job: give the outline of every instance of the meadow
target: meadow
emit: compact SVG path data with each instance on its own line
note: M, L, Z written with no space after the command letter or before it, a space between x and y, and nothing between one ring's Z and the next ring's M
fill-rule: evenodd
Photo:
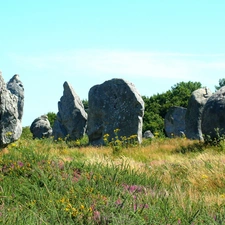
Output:
M0 151L0 224L17 224L21 225L46 224L59 224L63 225L70 224L144 224L154 225L179 224L225 224L225 150L223 143L218 146L206 145L200 142L179 138L168 139L159 137L152 140L144 140L141 145L134 144L115 150L115 146L96 147L88 146L86 139L70 142L61 139L56 141L52 139L33 140L28 134Z

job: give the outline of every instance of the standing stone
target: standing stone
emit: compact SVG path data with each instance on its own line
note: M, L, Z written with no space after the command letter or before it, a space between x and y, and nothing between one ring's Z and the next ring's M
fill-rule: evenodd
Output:
M19 120L18 105L18 97L10 92L7 88L5 83L2 77L2 73L0 71L0 147L3 147L17 140L18 140L22 133L22 126L20 118Z
M150 139L154 138L154 136L150 130L148 130L144 132L143 137L146 138L152 138Z
M210 90L206 88L202 88L195 90L192 94L189 100L186 114L185 118L186 132L186 137L190 139L203 140L201 124L202 120L202 115L203 109L208 99L212 94Z
M220 136L225 135L225 86L221 88L210 97L206 103L203 110L202 117L202 133L205 135L210 136L212 140L218 138L216 129L217 130L218 130Z
M123 80L124 79L111 79L113 80L106 81L100 85L96 85L91 88L89 92L89 100L88 129L89 142L93 145L104 145L103 136L108 133L110 139L115 136L114 129L120 129L118 135L122 137L123 136L129 137L132 135L137 135L137 139L139 143L142 141L142 130L144 110L144 102L141 96L136 89L133 84Z
M40 138L47 138L51 136L52 134L52 129L50 125L50 123L47 116L46 115L42 115L34 120L30 127L30 130L33 135L34 140L36 138L42 139Z
M79 97L75 92L71 85L69 83L65 82L63 86L64 90L63 95L58 103L58 111L56 120L53 127L53 135L55 139L68 137L68 138L72 140L76 140L82 138L84 135L86 131L87 118L87 114L84 109L82 102Z
M185 135L185 117L186 111L187 109L183 107L178 107L174 106L169 109L165 117L164 124L166 135L171 138L174 137L181 137Z
M22 120L24 104L24 88L22 83L19 78L19 75L17 74L15 74L10 80L7 84L7 88L10 92L18 97L18 111L19 117L17 117L21 120Z

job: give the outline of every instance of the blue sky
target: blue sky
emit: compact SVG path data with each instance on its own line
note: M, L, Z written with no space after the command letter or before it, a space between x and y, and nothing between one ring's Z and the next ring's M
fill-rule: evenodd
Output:
M174 85L182 81L198 81L213 91L220 78L225 78L225 0L219 0L153 0L115 0L111 1L89 0L84 1L68 0L41 0L37 1L21 0L9 0L0 2L0 69L6 82L15 74L19 74L25 88L25 102L23 122L23 126L30 125L35 118L50 111L57 112L57 104L63 93L63 83L67 81L72 84L74 89L81 99L87 99L89 89L93 86L113 78L123 78L133 83L141 94L147 96L167 91Z

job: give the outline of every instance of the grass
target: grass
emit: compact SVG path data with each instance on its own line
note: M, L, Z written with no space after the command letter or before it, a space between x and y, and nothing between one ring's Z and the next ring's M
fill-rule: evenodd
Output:
M202 143L181 138L168 139L157 138L150 142L145 139L141 146L135 146L121 149L117 155L111 147L91 147L77 142L71 143L60 140L56 142L51 139L36 140L26 137L19 140L0 151L0 224L55 224L160 224L225 224L225 155L222 148L206 146Z

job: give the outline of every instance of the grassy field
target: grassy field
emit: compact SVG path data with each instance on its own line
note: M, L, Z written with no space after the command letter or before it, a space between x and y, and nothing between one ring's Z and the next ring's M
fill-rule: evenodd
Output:
M122 148L116 154L112 147L99 147L83 146L78 143L67 143L62 140L55 141L51 139L35 140L28 138L23 138L0 151L0 224L17 224L21 225L46 224L130 224L152 224L156 225L173 224L225 224L225 153L222 147L205 146L201 143L183 138L165 139L155 138L152 142L145 140L141 146L131 146L127 148Z

